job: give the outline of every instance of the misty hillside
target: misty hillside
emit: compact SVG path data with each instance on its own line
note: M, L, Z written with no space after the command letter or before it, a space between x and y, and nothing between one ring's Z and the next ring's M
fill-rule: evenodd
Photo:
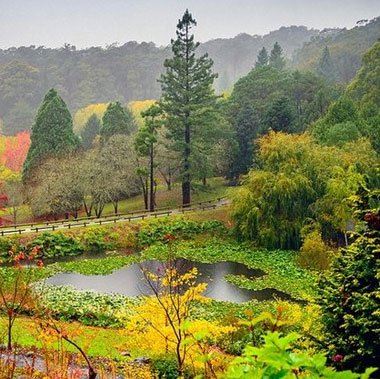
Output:
M380 38L380 16L372 20L362 20L357 23L357 26L351 29L328 29L324 30L312 37L310 41L305 43L302 48L295 51L293 55L292 66L297 69L314 71L317 68L323 49L327 46L329 50L336 74L336 80L347 84L355 75L361 64L361 59L364 52Z
M126 103L133 100L153 99L158 97L160 89L157 79L163 70L163 60L171 55L170 47L158 47L152 43L128 42L121 46L111 45L106 48L96 47L80 50L68 44L59 49L31 46L0 50L0 125L3 134L14 134L20 130L30 129L35 112L45 93L52 87L56 88L73 112L91 103L108 102L116 99ZM345 70L344 82L352 78L360 64L361 54L380 36L378 19L369 24L350 30L334 30L332 35L298 26L283 27L264 36L242 34L230 39L218 39L209 41L199 46L200 53L208 52L214 63L214 69L219 75L215 85L218 93L230 89L237 80L248 73L254 65L259 50L264 46L270 51L275 41L279 42L291 65L291 57L294 56L293 66L303 69L314 69L323 49L326 44L331 45L331 55L341 67L343 60L351 69ZM297 51L305 43L305 47Z
M3 122L3 134L13 134L18 131L30 128L36 108L49 88L55 87L73 111L91 103L106 102L117 99L126 102L133 100L151 99L159 96L160 89L157 79L163 71L163 60L171 55L170 47L160 48L151 43L128 42L121 46L110 45L106 48L96 47L80 50L68 44L59 49L32 46L0 50L0 118ZM251 36L247 34L241 34L231 39L218 39L201 44L200 53L208 52L215 62L214 70L220 74L215 86L218 92L231 88L235 81L248 72L253 66L259 50L264 46L270 50L275 41L279 42L287 56L317 33L304 27L291 26L281 28L264 36Z

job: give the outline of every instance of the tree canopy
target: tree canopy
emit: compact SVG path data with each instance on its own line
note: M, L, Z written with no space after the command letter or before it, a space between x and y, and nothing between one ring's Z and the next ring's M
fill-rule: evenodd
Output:
M127 135L136 129L135 121L131 112L129 109L123 107L120 102L115 102L109 104L103 116L102 121L102 126L100 130L100 135L103 141L107 141L111 136L116 135Z
M24 164L23 175L24 181L29 177L31 170L37 167L41 163L43 159L57 157L70 153L78 148L80 144L79 140L73 132L73 124L70 112L69 112L65 103L55 90L51 89L46 95L36 115L32 129L31 140L31 144Z
M254 240L260 245L269 248L298 249L301 244L301 230L311 224L321 230L324 238L339 241L339 235L344 232L352 213L345 200L354 193L367 176L375 175L373 169L376 163L376 155L367 141L363 140L354 144L347 144L343 148L320 146L308 134L293 135L272 132L259 139L258 161L261 169L252 169L239 189L233 197L233 216L236 222L236 231L240 236Z

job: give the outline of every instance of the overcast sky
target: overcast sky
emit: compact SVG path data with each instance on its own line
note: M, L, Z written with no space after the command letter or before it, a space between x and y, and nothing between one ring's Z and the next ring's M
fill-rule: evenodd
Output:
M49 47L60 47L67 42L81 48L93 46L103 46L117 42L121 44L131 40L153 42L159 45L167 45L175 35L175 25L187 7L199 24L194 31L197 40L202 41L223 37L232 37L240 33L258 34L263 35L282 26L297 25L304 25L310 28L341 27L352 28L359 19L370 19L380 15L380 0L0 0L0 49L15 46L43 45Z

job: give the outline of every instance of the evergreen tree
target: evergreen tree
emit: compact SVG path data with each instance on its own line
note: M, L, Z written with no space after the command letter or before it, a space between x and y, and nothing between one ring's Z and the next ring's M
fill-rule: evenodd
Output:
M327 46L325 46L321 57L318 63L317 70L318 73L328 81L333 83L336 79L336 74L335 69L329 50Z
M102 126L100 130L100 134L103 142L107 141L111 136L119 134L123 134L127 135L131 133L136 128L135 121L131 112L127 109L122 107L121 102L116 102L109 104L103 116L102 121Z
M45 158L58 157L66 153L70 153L79 147L80 143L78 138L73 132L73 125L71 115L65 103L55 90L51 89L46 95L37 113L32 127L31 144L24 164L23 173L23 181L28 179L32 170L38 166Z
M262 67L268 65L269 59L268 53L264 46L260 51L257 57L257 60L255 64L255 67Z
M84 148L86 149L90 149L93 145L94 140L97 135L99 135L101 127L101 122L97 116L95 115L97 114L92 114L87 121L81 133L82 143Z
M264 117L264 121L266 129L271 129L277 132L281 131L288 133L294 132L294 125L296 116L294 107L293 107L289 98L285 96L280 96L273 101L270 105Z
M269 59L269 64L273 67L279 70L282 70L285 66L285 60L283 56L283 51L281 47L278 42L275 42L275 43L272 50L271 51Z
M201 142L204 132L212 123L216 100L212 84L217 75L213 74L211 70L213 63L206 54L198 58L195 57L195 52L200 43L194 43L194 37L190 30L197 24L187 9L177 25L177 38L171 41L172 52L174 56L163 63L167 73L163 74L160 80L162 92L162 97L160 101L160 106L164 113L169 131L169 137L174 141L174 146L182 155L182 200L184 205L189 204L191 200L191 165L192 145L194 141Z
M359 219L356 224L361 229L353 234L354 242L335 256L328 274L321 276L319 283L320 295L318 301L321 307L324 332L324 337L330 356L340 355L339 367L359 371L371 366L376 367L379 361L380 353L380 341L379 337L380 323L379 311L380 301L379 278L380 264L379 257L380 235L380 194L378 190L371 191L361 188L352 198L355 202L356 214Z

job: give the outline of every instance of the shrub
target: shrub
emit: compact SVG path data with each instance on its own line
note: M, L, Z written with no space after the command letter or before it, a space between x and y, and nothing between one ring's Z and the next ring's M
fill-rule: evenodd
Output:
M176 357L172 356L167 355L167 356L158 357L152 361L152 371L156 373L158 378L159 379L177 379L178 375L178 367Z
M108 238L109 231L104 228L98 227L90 227L84 229L78 236L84 247L85 251L99 253L115 249L116 243Z
M84 250L83 246L79 242L73 238L65 235L61 233L49 233L45 232L40 235L35 239L31 242L30 247L36 246L40 247L40 253L43 258L49 258L69 256L74 256L82 254Z
M355 374L350 371L338 372L334 370L326 365L326 358L322 354L310 355L302 351L292 351L292 346L300 337L297 333L293 333L283 336L278 332L268 332L264 337L264 345L260 348L248 345L245 349L242 357L235 358L228 370L226 378L230 379L251 378L286 378L290 379L303 378L315 379L319 378L340 379L368 379L371 373L377 370L369 368L364 374Z
M314 231L306 235L304 239L303 244L300 250L299 259L298 261L301 267L317 270L324 270L328 269L330 263L330 259L331 253L326 245L322 239L321 233L317 231Z
M0 258L5 260L8 261L10 257L9 252L11 249L12 245L12 241L8 239L2 238L0 238Z
M173 220L165 219L155 220L142 226L137 235L138 240L138 244L142 246L151 244L155 242L163 240L166 235L175 235L176 237L189 238L197 234L208 231L219 231L225 229L224 225L218 221L211 221L199 222L183 219L175 219Z

